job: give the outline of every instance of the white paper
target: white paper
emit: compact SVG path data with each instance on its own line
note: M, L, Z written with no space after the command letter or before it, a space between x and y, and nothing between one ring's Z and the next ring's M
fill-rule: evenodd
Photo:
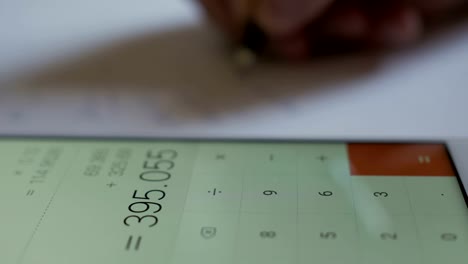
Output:
M410 50L380 57L364 56L312 62L302 66L280 65L260 65L248 72L240 73L233 68L219 34L205 25L193 2L153 0L131 2L107 1L83 1L76 3L48 0L36 5L29 1L0 1L0 32L2 39L0 46L0 134L135 136L208 137L341 138L444 138L468 136L468 122L464 121L468 112L468 25L459 25Z

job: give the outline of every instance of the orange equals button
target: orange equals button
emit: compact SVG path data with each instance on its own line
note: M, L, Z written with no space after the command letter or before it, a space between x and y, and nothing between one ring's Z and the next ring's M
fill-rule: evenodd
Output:
M348 154L350 162L351 171L351 175L358 176L455 176L455 172L450 159L448 152L443 144L373 144L365 143L363 144L348 144Z

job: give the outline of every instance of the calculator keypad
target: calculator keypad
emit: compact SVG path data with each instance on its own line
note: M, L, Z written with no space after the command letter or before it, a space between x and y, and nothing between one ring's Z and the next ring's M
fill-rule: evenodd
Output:
M359 248L359 242L357 230L357 223L353 214L328 213L314 214L299 214L298 225L298 256L300 264L313 263L356 263L358 256L357 251Z
M234 264L267 263L328 263L332 264L345 263L353 264L380 263L447 263L453 260L454 255L468 257L468 212L454 173L449 167L447 153L440 153L440 146L410 145L408 153L401 154L405 145L399 146L362 144L264 144L213 143L200 145L192 177L173 263L230 263ZM372 153L366 162L358 157ZM435 171L437 175L423 175L428 171Z

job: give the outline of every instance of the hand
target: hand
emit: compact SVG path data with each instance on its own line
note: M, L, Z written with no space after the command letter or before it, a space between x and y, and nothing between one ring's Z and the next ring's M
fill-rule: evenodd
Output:
M320 49L320 43L329 45L329 40L333 40L337 44L364 47L392 47L405 45L417 41L424 31L424 20L429 17L441 15L461 6L465 0L392 0L384 1L362 0L257 0L255 12L251 15L257 23L267 34L270 41L270 49L279 56L292 59L304 58L313 53L315 49ZM241 33L243 23L246 15L242 5L247 1L256 1L254 0L199 0L203 5L212 19L230 36L236 39Z

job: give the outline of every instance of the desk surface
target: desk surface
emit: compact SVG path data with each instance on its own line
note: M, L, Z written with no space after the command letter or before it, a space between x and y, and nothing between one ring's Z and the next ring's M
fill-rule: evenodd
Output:
M248 73L239 73L233 69L219 35L203 23L202 17L193 2L181 0L97 1L62 1L0 0L0 134L47 134L234 137L353 138L435 138L462 137L468 135L468 122L463 120L468 111L468 24L456 25L414 48L382 56L359 56L316 62L298 66L276 65L262 65Z

